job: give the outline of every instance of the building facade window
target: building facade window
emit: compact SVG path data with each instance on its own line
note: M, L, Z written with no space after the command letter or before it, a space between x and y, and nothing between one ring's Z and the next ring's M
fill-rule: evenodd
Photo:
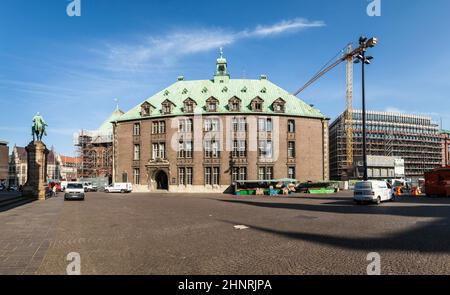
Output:
M140 123L135 123L133 129L133 135L136 136L140 136Z
M205 119L204 122L204 131L209 132L219 132L220 130L220 123L219 119Z
M214 140L207 140L206 139L204 149L205 147L205 158L219 158L220 156L220 143L217 141L213 139Z
M137 144L135 145L134 146L134 160L136 161L140 160L140 146L141 145Z
M177 130L181 133L191 133L193 130L193 120L191 119L180 119L179 122L179 130Z
M122 175L122 182L127 183L128 181L128 176L127 172L123 172Z
M258 131L261 132L272 132L273 128L272 119L270 118L259 118L258 121Z
M220 169L220 167L205 167L205 185L219 185Z
M243 181L247 180L247 168L245 167L233 167L232 172L232 181L234 182L239 181Z
M136 168L133 170L133 174L134 184L139 185L140 183L140 169Z
M288 120L288 133L295 133L295 120Z
M154 121L152 124L152 134L165 134L166 132L166 125L165 121Z
M193 183L193 168L191 167L179 167L178 170L179 185L192 185Z
M233 144L232 156L236 158L242 158L247 156L247 145L245 140L235 140L234 139Z
M296 179L296 169L293 165L292 167L288 167L288 178L292 179Z
M295 158L295 142L293 141L289 141L288 144L288 158Z
M153 143L152 146L152 158L153 160L160 159L165 159L165 143Z
M192 141L180 141L179 144L178 157L181 158L192 158L193 156L193 145Z
M247 126L246 122L246 118L244 117L233 117L232 120L232 130L235 132L245 132L247 127L245 126Z
M272 141L270 140L259 140L258 145L258 154L259 158L270 159L272 158L273 154L273 150Z
M273 167L259 167L258 170L258 180L272 180L273 178Z

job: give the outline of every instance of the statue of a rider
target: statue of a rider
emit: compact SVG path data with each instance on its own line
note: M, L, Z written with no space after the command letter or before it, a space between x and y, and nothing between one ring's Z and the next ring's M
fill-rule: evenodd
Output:
M38 111L37 114L33 117L32 132L33 137L33 141L37 140L40 141L42 140L43 135L47 135L46 131L46 127L48 126Z

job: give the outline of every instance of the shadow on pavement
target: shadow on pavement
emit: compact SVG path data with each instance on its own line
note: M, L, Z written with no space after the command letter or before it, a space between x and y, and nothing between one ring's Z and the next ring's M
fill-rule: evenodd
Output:
M369 251L386 250L409 251L416 251L432 253L446 252L450 252L450 206L402 206L396 207L343 205L338 202L337 204L327 204L315 205L303 204L258 202L234 200L219 200L224 202L268 208L299 210L315 212L346 214L394 215L408 217L423 217L436 218L436 220L428 222L418 222L416 226L410 229L394 233L387 233L383 236L375 237L349 237L319 234L299 231L284 231L267 227L249 224L244 224L252 229L293 239L297 239L327 245L348 249ZM233 224L240 224L242 223L223 220L221 221Z

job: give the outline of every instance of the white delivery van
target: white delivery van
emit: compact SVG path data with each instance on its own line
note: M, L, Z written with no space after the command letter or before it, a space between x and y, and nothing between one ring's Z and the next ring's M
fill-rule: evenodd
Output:
M369 202L379 204L384 201L388 201L393 200L392 190L388 186L386 181L380 181L371 180L367 181L362 181L355 183L354 194L353 200L358 204L365 202Z
M131 193L132 191L132 184L130 183L115 183L115 184L105 187L105 192L108 193L118 193L116 192L125 193Z

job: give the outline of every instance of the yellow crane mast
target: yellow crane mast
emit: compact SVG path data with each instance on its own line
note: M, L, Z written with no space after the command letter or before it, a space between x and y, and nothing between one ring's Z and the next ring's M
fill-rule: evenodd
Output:
M346 67L346 103L345 120L346 124L345 128L346 140L346 151L347 173L352 169L353 165L353 109L352 105L353 97L353 61L355 56L361 53L362 49L363 48L359 47L353 50L351 42L346 47L346 53L342 53L342 50L338 55L342 56L339 58L330 65L329 64L336 58L334 58L324 66L303 86L297 91L293 94L296 96L328 72L341 63L345 61L347 62Z

